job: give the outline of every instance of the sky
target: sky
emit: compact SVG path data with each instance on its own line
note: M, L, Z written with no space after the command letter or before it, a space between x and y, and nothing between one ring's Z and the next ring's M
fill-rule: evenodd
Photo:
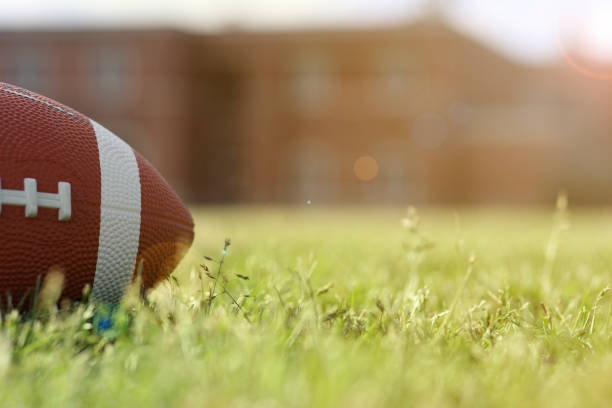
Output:
M588 58L612 62L612 1L607 0L215 0L20 0L4 2L0 16L0 29L41 28L56 27L60 28L169 26L189 30L212 32L231 28L258 29L290 29L330 27L363 27L395 25L409 22L431 10L438 10L438 15L460 30L510 57L524 62L543 63L560 58L563 50L581 53Z

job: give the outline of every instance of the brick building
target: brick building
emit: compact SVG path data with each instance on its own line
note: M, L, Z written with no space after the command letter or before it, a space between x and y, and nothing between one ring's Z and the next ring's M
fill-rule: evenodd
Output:
M241 32L201 35L167 31L77 32L14 32L0 34L0 79L43 93L82 111L109 127L148 157L184 196L196 202L315 203L549 203L561 187L569 190L574 202L611 202L612 142L608 116L610 85L582 76L567 66L529 67L514 63L437 21L427 20L402 27L362 30L249 33ZM378 175L367 183L354 176L355 159L368 155L378 162Z
M183 158L189 155L189 148L196 127L194 113L196 108L191 99L195 65L192 36L172 31L75 32L71 31L55 32L7 32L0 34L0 81L15 84L53 98L84 113L118 134L157 166L179 191L186 193L191 188L186 183L189 168L184 164Z

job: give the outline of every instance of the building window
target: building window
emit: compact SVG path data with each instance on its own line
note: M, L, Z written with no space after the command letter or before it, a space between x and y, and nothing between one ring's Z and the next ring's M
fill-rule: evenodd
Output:
M338 199L337 194L339 189L338 178L338 170L339 164L335 156L329 146L322 142L314 140L303 140L296 146L293 160L291 161L293 177L292 185L294 186L294 198L296 202L328 203L334 202Z
M405 177L405 160L402 156L402 152L388 152L383 158L381 166L382 183L383 183L381 195L385 202L389 203L400 204L405 203L406 199L407 181Z
M419 160L415 160L409 153L409 144L405 141L393 141L389 140L381 143L376 147L375 154L378 159L380 169L378 178L374 180L375 196L375 201L390 204L404 204L408 202L417 202L421 199L418 189L420 181Z
M403 103L405 96L409 89L408 84L408 80L404 60L397 49L383 53L375 62L375 83L377 98L373 99L378 101L383 113L391 115L403 115L405 107Z
M50 59L45 51L36 47L24 47L16 49L13 55L13 64L12 68L14 81L15 85L40 93L47 94L45 85L49 82L47 76L50 70Z
M300 56L296 61L291 80L290 81L290 91L297 107L300 112L307 115L319 115L325 112L329 107L331 101L332 91L332 82L330 76L330 62L325 56L319 53L313 53Z
M121 103L125 98L128 93L126 89L127 85L128 58L126 51L121 47L108 46L99 48L89 54L87 64L89 65L91 74L91 91L96 98L106 102Z
M396 116L401 117L419 110L421 103L421 99L423 92L423 80L419 73L418 57L408 55L400 49L392 49L379 54L377 59L375 60L373 69L374 77L372 95L372 99L377 105L382 114L389 116Z

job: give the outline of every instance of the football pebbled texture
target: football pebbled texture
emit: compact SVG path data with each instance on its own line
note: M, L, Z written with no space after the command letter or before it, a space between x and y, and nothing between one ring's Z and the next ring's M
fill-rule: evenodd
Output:
M171 273L193 242L193 220L188 210L177 195L151 164L110 131L79 113L50 99L11 85L0 83L0 297L6 306L6 299L17 300L31 295L37 284L53 269L64 274L63 297L79 301L86 285L91 285L93 297L98 301L114 303L119 301L134 278L136 270L141 271L143 289L152 288Z

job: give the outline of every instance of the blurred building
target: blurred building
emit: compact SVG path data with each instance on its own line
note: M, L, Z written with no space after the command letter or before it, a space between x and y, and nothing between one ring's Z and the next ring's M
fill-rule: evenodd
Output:
M6 32L0 34L0 81L14 84L53 98L93 118L123 138L159 168L178 190L188 193L192 187L187 184L189 167L184 164L197 128L196 96L192 94L198 46L189 35L172 31L113 31L64 32Z
M612 124L607 114L612 88L607 82L583 76L566 64L547 67L524 66L507 59L434 19L427 20L396 28L359 30L251 33L231 32L213 35L199 35L168 31L75 32L13 32L0 34L0 79L41 93L72 106L110 128L149 158L183 195L194 202L315 203L551 203L560 189L567 189L573 202L612 203ZM370 181L361 181L355 163L362 156L372 157L379 167Z

